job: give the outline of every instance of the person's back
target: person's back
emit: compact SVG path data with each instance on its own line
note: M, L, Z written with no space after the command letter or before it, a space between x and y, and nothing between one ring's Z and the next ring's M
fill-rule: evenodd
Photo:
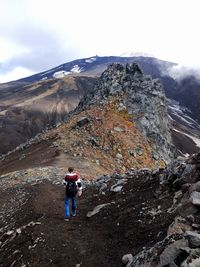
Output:
M82 186L80 178L80 175L76 173L72 167L69 167L68 170L69 171L66 175L64 179L64 184L66 185L65 200L65 219L68 220L69 220L70 216L70 204L69 202L71 198L72 206L72 216L76 216L76 200L77 192L80 197L82 193Z
M79 179L77 173L73 171L74 172L70 172L65 176L66 188L66 194L68 197L72 197L76 195L78 191L78 187L77 183L78 179Z

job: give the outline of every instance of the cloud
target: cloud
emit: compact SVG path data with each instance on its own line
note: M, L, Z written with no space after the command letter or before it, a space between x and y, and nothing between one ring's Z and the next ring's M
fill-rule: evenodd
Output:
M17 67L8 72L2 75L1 73L0 76L0 82L3 83L8 81L15 80L19 79L20 76L22 78L25 77L29 76L35 73L25 68L21 67Z
M17 78L17 73L19 74L18 79L23 72L22 70L26 70L23 76L25 77L27 74L40 72L54 67L67 61L72 60L76 57L76 51L71 47L70 42L64 44L62 40L57 34L55 30L40 28L34 25L21 25L20 27L16 27L14 34L10 35L8 32L5 40L0 45L3 50L2 55L0 58L1 62L0 63L0 82L8 81ZM19 70L20 68L20 72L15 70ZM12 79L12 74L14 75ZM3 79L3 74L5 76Z
M67 35L65 36L59 31L59 25L55 26L51 23L55 18L59 20L59 15L52 17L53 13L47 11L48 7L46 0L42 3L46 2L46 6L42 8L42 4L34 5L34 1L28 0L21 0L20 5L18 0L0 0L1 4L0 15L0 83L10 79L16 79L17 74L25 76L30 73L35 73L46 70L52 67L52 68L67 61L73 60L79 54L76 50L76 46L72 44ZM55 15L56 13L56 9L54 9Z
M200 67L192 68L193 67L184 66L177 64L179 65L175 65L169 68L166 73L167 74L178 81L180 81L187 76L192 76L196 77L196 78L200 83Z
M127 0L123 1L109 0L59 0L55 1L43 0L0 0L0 74L6 74L19 67L25 68L35 72L43 71L55 66L75 59L97 55L101 56L120 55L128 51L136 52L141 51L148 54L153 54L158 58L191 66L200 64L199 52L200 42L198 35L200 19L199 15L198 0L182 0L180 5L179 1L170 0L166 1L154 0Z
M73 58L73 52L70 46L67 50L67 47L64 48L57 38L55 32L46 31L33 27L23 27L18 33L16 39L15 37L13 41L19 46L25 46L24 52L14 56L3 64L1 71L3 73L5 73L18 66L19 66L36 71L41 71L46 69L52 66L52 67L65 61L65 58Z

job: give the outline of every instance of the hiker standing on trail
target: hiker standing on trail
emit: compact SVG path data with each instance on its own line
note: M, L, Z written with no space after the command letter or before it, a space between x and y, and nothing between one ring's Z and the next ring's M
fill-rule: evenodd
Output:
M68 221L70 217L70 201L71 199L72 209L72 216L74 217L76 216L77 200L77 195L80 196L82 195L82 184L80 179L80 175L76 172L75 173L74 168L70 167L68 168L68 172L65 177L63 182L66 187L65 202L65 220Z

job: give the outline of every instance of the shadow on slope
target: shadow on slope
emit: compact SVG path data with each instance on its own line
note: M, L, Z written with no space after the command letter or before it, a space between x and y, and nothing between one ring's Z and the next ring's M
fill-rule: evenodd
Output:
M67 114L77 106L81 98L92 89L96 79L89 77L76 77L70 76L60 80L48 80L26 85L20 86L18 82L5 88L6 85L1 85L0 90L1 101L0 102L0 154L4 154L33 137L37 134L48 128L54 127L58 124L63 121Z

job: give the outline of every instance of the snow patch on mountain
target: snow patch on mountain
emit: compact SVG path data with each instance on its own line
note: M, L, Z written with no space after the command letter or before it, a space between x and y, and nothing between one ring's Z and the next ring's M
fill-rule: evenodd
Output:
M153 54L146 53L142 52L138 52L128 51L120 55L120 57L153 57Z
M199 147L200 147L200 138L198 138L185 132L178 130L174 128L173 130L182 134L188 137L193 140L195 144Z
M190 114L191 112L188 108L181 106L180 106L178 102L170 99L168 99L168 108L170 112L170 117L175 116L180 122L188 127L193 128L191 129L196 129L200 130L200 127L198 123L187 114Z
M82 71L82 67L81 69L78 65L74 65L74 66L71 70L72 73L80 73Z
M180 105L177 101L169 99L168 100L168 114L173 126L173 131L179 133L179 135L174 135L176 136L180 136L177 138L181 138L182 142L184 142L183 139L187 143L187 138L194 142L190 143L184 145L188 146L189 150L192 149L192 143L197 145L195 149L200 148L200 127L198 123L193 119L190 117L191 111L188 109ZM180 146L179 149L180 154L184 154L184 156L188 156L185 153L188 150L184 151ZM191 153L191 152L192 151L188 152Z
M47 72L46 73L46 74L49 73L51 74L52 72L52 77L57 79L62 78L70 74L77 73L78 73L82 72L83 68L79 67L78 65L74 65L69 71L64 70L64 69L54 72L52 71L55 71L57 68L57 70L64 67L64 65L60 66L59 67Z
M64 78L62 77L66 76L70 74L70 72L67 72L63 70L61 71L56 72L53 74L53 78Z
M86 63L91 63L95 61L97 59L94 57L90 58L85 60Z

